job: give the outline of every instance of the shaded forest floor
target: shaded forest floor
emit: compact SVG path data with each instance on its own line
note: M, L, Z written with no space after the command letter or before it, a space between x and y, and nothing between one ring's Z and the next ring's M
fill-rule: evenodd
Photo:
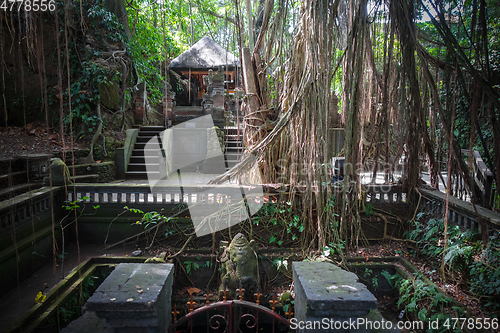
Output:
M41 124L35 124L31 123L24 127L4 127L0 128L0 158L14 158L19 155L38 154L51 153L55 151L70 150L70 136L65 136L65 146L64 148L60 133L54 128L50 128L46 129L45 125ZM79 144L75 146L75 149L84 148L83 144Z
M36 122L27 124L25 127L0 127L0 159L15 158L20 155L39 154L54 153L66 151L71 151L71 147L73 146L74 151L84 151L90 149L90 142L92 137L91 133L77 140L73 136L73 143L70 135L64 133L64 145L59 129L51 127L46 128L45 124ZM106 136L110 136L116 141L123 142L125 138L124 134L113 131L103 131ZM103 143L100 137L93 148L96 149Z

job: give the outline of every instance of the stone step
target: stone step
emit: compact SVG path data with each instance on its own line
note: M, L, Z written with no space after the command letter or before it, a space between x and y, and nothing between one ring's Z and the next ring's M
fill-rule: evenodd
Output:
M226 161L238 161L240 156L241 156L240 154L231 152L226 152L225 157Z
M141 164L147 163L158 164L159 162L159 157L157 156L131 156L130 159L129 164L132 163L137 163L135 164L143 163Z
M42 186L42 182L36 182L32 183L28 183L16 185L9 187L0 190L0 201L7 200L14 197L15 196L26 192L32 190L40 188Z
M144 149L148 143L149 140L147 140L140 142L136 142L135 146L134 144L134 149ZM158 142L161 146L161 141L159 140L158 141Z
M225 147L235 147L242 148L243 146L243 145L242 141L226 141L225 143Z
M131 158L133 156L140 156L155 157L159 156L159 149L134 149L132 152Z
M126 175L126 179L128 180L141 179L148 179L148 173L147 173L143 171L127 171ZM151 172L152 175L156 175L159 176L159 172Z
M243 136L241 133L240 135L234 134L225 134L225 135L226 140L241 141L242 141L243 137Z
M146 143L150 140L156 136L157 136L157 134L154 134L150 135L138 136L136 140L136 144L139 143Z
M232 134L236 135L238 132L238 127L236 126L225 126L224 129L225 133L228 134ZM241 136L242 132L243 134L243 130L241 127L239 131Z
M243 151L242 147L234 146L230 146L232 147L226 147L226 152L233 153L237 153L241 154Z
M0 188L6 188L10 185L15 185L22 184L26 183L28 179L27 176L27 172L28 171L24 170L23 171L19 171L13 172L9 175L9 174L0 175Z
M161 126L141 126L139 130L139 135L141 135L143 133L158 133L165 130L165 127Z
M89 174L87 175L79 175L70 177L71 181L74 183L96 183L99 177L99 175L97 174Z
M159 165L157 162L156 164L150 163L147 164L143 163L129 163L128 167L128 171L143 171L141 172L159 171Z

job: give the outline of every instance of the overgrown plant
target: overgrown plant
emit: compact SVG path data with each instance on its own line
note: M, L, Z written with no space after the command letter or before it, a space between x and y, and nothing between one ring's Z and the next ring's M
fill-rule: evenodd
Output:
M479 299L486 310L493 314L498 313L500 309L500 304L497 300L500 296L500 239L492 237L485 246L479 241L475 240L475 234L469 230L464 232L457 226L452 226L448 228L447 246L445 251L443 236L444 228L442 219L431 218L426 223L419 221L427 215L419 213L411 231L407 232L408 238L416 242L420 253L439 264L444 257L444 263L449 270L449 274L461 276L461 283L465 283L471 292Z
M67 211L68 211L67 215L63 217L59 223L61 229L62 245L61 253L59 255L61 262L61 277L63 277L64 267L64 263L65 255L68 255L65 251L65 230L71 225L77 221L80 216L84 213L86 206L86 202L92 200L88 197L84 196L71 201L65 202L62 207ZM95 215L100 207L100 205L92 205L94 212L86 215ZM64 222L73 214L74 219L69 222Z
M417 277L405 279L401 278L397 279L395 284L399 291L400 295L397 305L404 308L405 313L409 320L420 320L426 325L430 322L437 320L441 323L449 322L453 318L460 318L465 317L463 310L454 304L451 298L440 293L437 288L424 282L418 275ZM441 325L433 332L463 332L459 329L450 329ZM388 282L393 282L393 279L389 279Z
M178 219L177 217L169 217L155 211L147 212L142 211L142 210L125 206L123 210L142 215L141 219L136 221L134 224L137 225L142 225L147 233L148 234L152 229L156 229L151 239L150 244L147 248L152 246L156 238L160 225L167 224L167 227L164 234L166 238L167 237L173 234L173 226L168 223Z
M425 225L417 220L414 223L414 229L408 232L408 238L415 241L418 246L419 250L422 254L440 262L444 251L444 245L443 234L444 230L443 219L430 218ZM462 271L470 265L474 254L477 250L478 244L471 243L475 234L468 230L463 233L459 226L450 226L448 229L448 242L444 259L445 263L451 268L455 268L456 271ZM423 216L421 212L418 217Z

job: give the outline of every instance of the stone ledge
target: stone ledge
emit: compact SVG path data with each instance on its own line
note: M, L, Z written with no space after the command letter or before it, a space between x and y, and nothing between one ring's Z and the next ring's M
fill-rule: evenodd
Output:
M136 330L135 332L164 332L170 323L170 301L173 278L173 264L149 264L121 263L116 268L98 288L86 303L87 310L93 311L101 318L106 318L108 325L115 327L119 331L124 331L120 328ZM138 328L146 328L145 331Z
M338 267L330 263L324 262L294 262L293 265L295 285L299 284L304 291L307 302L307 313L312 315L316 314L321 316L330 315L336 316L339 311L346 312L355 311L356 315L360 312L366 314L371 310L377 308L377 301L374 295L370 292L364 284L358 282L358 277L353 273L345 271Z

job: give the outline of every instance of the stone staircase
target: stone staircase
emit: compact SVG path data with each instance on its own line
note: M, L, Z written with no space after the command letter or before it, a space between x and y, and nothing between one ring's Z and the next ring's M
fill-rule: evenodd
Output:
M159 175L159 152L157 148L151 149L145 149L147 142L155 136L165 130L165 128L161 126L144 126L140 128L138 136L131 155L126 174L126 180L144 180L148 179L147 172L158 173ZM225 160L226 170L227 170L237 164L240 158L242 151L242 129L240 129L240 134L238 137L238 132L236 127L224 127L225 137Z
M224 126L225 138L225 155L226 171L235 166L239 161L241 157L243 149L243 129L240 128L239 135L238 134L238 128L235 126Z
M166 129L162 126L142 126L140 128L138 136L131 155L126 174L126 180L148 179L147 172L158 173L159 175L159 163L158 148L145 150L145 147L148 141Z

